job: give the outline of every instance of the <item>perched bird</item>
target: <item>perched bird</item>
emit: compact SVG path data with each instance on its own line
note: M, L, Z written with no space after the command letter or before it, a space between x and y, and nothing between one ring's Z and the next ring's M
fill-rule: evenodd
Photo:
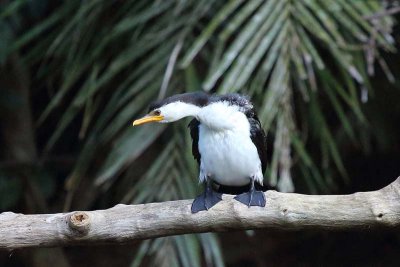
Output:
M267 166L266 135L255 112L253 105L247 97L237 94L215 95L209 95L203 92L194 92L175 95L154 103L150 105L149 112L146 116L133 122L133 126L151 122L170 123L189 116L194 118L189 124L190 132L192 139L192 153L200 167L199 181L206 184L205 191L199 196L195 198L191 209L193 213L209 209L222 199L221 194L213 189L213 183L228 188L242 187L247 185L248 191L236 196L236 200L248 206L265 206L266 200L263 192L257 190L255 184L263 186L263 174Z

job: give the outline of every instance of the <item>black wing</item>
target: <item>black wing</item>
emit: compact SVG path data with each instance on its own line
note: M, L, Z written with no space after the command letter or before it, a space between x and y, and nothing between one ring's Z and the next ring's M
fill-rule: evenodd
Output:
M194 119L189 123L188 128L190 129L190 133L192 140L192 153L194 157L197 161L200 166L200 164L201 156L199 150L198 151L199 133L199 128L200 122L196 119Z
M257 149L259 157L261 161L262 167L262 172L264 173L266 169L267 165L267 150L266 135L256 114L252 112L252 116L248 118L250 125L250 136L252 141L255 145Z

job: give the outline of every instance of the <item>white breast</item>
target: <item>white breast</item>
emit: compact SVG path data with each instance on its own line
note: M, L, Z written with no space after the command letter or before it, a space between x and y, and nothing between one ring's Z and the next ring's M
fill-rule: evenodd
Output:
M201 122L199 129L199 151L201 155L200 178L201 182L208 177L223 185L236 186L240 186L248 184L252 176L258 182L262 184L263 178L259 156L256 148L250 137L250 126L247 119L244 114L236 110L231 114L225 114L224 128L210 127L210 120L205 123ZM231 119L232 127L226 128L227 119Z

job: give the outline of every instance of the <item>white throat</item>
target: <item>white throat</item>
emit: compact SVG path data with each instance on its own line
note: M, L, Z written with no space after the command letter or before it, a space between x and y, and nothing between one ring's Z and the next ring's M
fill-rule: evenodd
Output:
M211 130L215 131L236 130L242 131L249 132L250 126L245 114L240 111L239 107L230 105L226 102L216 102L202 108L198 114L197 117L202 124Z

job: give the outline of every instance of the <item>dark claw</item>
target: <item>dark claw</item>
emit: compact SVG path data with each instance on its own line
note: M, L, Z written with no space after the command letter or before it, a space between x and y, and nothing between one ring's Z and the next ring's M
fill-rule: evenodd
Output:
M235 197L233 198L240 202L248 206L248 207L253 206L265 207L266 203L264 192L260 191L252 190L251 191L238 195Z
M191 209L191 213L196 213L203 210L208 210L220 201L222 200L222 195L223 194L212 191L212 190L207 192L207 190L197 197L195 199L192 204Z

